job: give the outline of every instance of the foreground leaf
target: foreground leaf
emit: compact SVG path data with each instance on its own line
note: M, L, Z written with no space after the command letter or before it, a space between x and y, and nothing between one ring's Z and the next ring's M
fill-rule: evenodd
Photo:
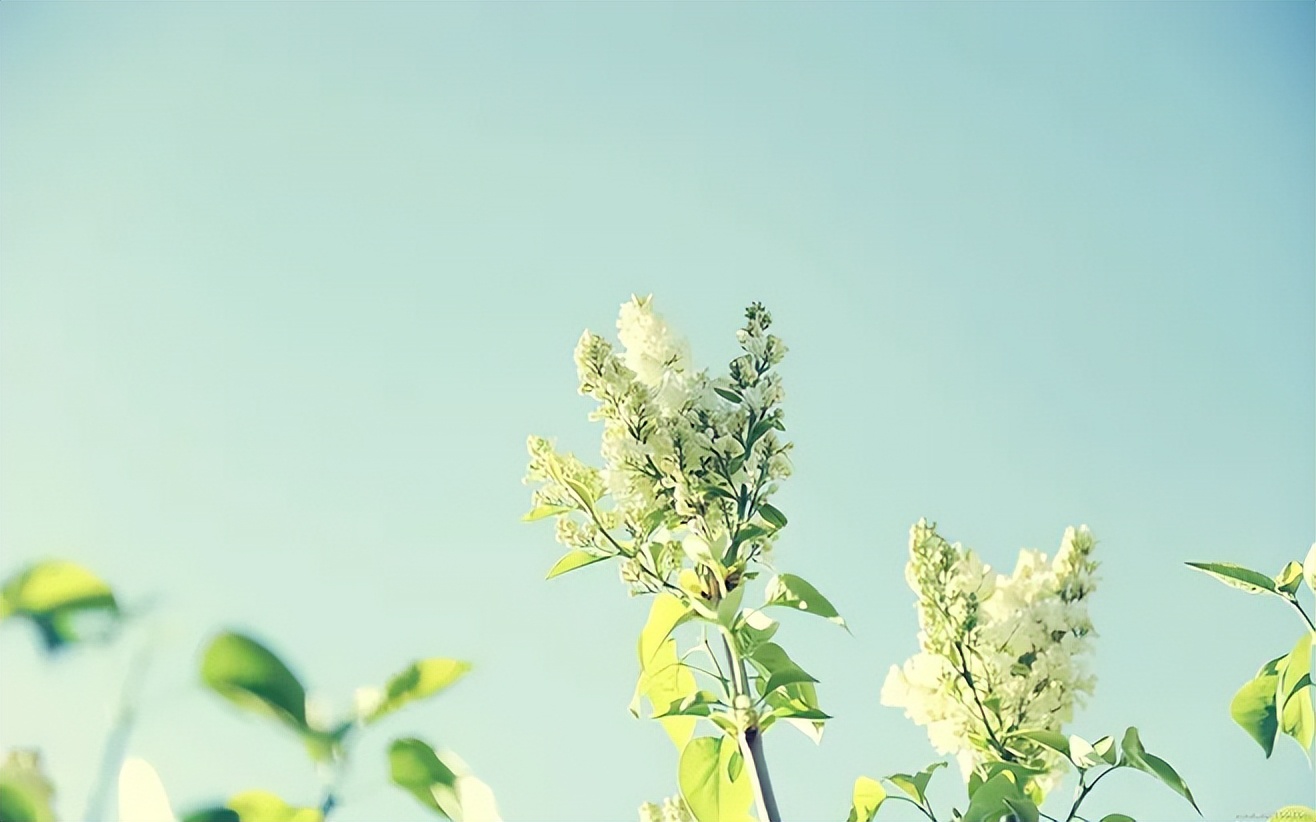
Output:
M309 732L305 714L305 689L298 679L277 656L254 639L237 633L225 632L214 638L204 653L201 668L201 676L204 683L217 693L242 708L272 715L302 733Z
M1296 740L1310 759L1310 750L1316 734L1316 717L1313 710L1313 691L1310 673L1311 668L1312 632L1304 632L1288 655L1286 664L1281 672L1277 700L1280 704L1279 711L1279 726L1282 731Z
M741 771L733 782L730 777L732 757L738 752L736 744L730 737L698 737L690 740L682 751L679 767L679 784L683 798L698 822L748 822L752 795L748 777Z
M383 700L366 717L366 723L373 722L401 708L411 702L432 697L453 684L472 669L471 663L443 658L431 658L416 662L392 677L387 683Z
M885 779L900 789L920 804L926 804L926 789L931 777L936 770L947 765L945 761L933 763L918 773L913 775L898 773L885 777Z
M442 816L457 822L462 821L462 810L457 787L458 775L444 763L430 746L422 740L411 738L400 738L393 741L389 749L390 778L395 784L411 793L419 802Z
M79 620L93 616L115 621L121 616L118 605L110 586L87 568L72 562L55 560L37 563L14 575L0 589L0 618L21 617L31 620L38 630L47 651L53 652L84 639L84 631L80 630Z
M276 795L268 791L254 790L238 794L229 799L227 806L238 814L240 822L322 822L323 816L318 808L291 806Z
M847 822L871 822L877 812L887 797L886 791L878 781L865 776L861 776L856 779L852 793L852 805Z
M1018 822L1039 822L1038 808L1024 793L1019 784L1015 782L1007 772L1001 772L984 782L973 794L969 805L963 817L963 822L998 822L1009 819Z
M54 822L55 817L51 805L54 792L53 786L42 770L39 752L32 750L16 750L10 752L0 770L0 820L7 822Z

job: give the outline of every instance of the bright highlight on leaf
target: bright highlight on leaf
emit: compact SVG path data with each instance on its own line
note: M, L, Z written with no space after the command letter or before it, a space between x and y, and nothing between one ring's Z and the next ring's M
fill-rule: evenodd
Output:
M88 569L73 562L54 560L32 565L8 579L0 590L0 619L19 617L29 619L36 627L47 651L54 652L85 638L87 619L103 621L102 631L120 617L119 606L109 585Z
M886 791L879 782L868 777L861 776L856 779L852 792L852 804L847 822L871 822L877 812L887 797Z
M365 719L367 723L374 722L412 702L429 698L448 688L472 669L470 663L444 658L431 658L414 663L391 678L385 687L383 699Z
M120 822L175 822L175 818L169 800L158 774L148 762L136 757L127 757L121 766L118 779L118 815Z

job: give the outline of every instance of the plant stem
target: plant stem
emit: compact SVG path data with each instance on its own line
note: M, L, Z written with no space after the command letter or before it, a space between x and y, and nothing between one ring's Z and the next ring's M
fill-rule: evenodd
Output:
M1110 767L1101 773L1089 784L1084 785L1086 772L1080 772L1079 787L1081 789L1079 793L1065 818L1066 822L1071 822L1075 819L1078 808L1087 795L1103 777L1117 769L1117 767Z
M121 689L114 723L104 745L97 779L89 796L84 816L89 822L99 822L104 817L105 805L111 784L116 781L127 749L127 745L136 716L136 701L141 689L150 660L151 652L149 645L143 643L133 658Z
M1316 632L1316 625L1311 618L1302 607L1295 596L1291 595L1286 599L1298 612L1302 617L1311 631Z
M772 788L760 732L756 724L741 731L738 740L750 780L760 822L780 822L781 818ZM749 697L745 664L736 649L733 638L723 629L724 648L733 679L733 706L739 696Z

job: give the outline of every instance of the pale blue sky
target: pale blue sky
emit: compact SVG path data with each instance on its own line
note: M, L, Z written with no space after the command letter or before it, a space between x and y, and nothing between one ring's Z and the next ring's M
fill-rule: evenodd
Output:
M159 596L159 651L132 751L154 761L181 808L254 786L313 802L318 786L293 739L230 712L194 684L196 647L218 626L250 628L284 655L312 688L340 701L418 656L455 655L477 664L467 682L365 739L339 820L424 819L420 806L385 784L381 752L391 732L413 732L458 751L492 785L509 820L616 820L675 789L675 752L659 728L626 714L645 602L630 599L604 566L544 583L557 551L548 525L525 525L524 436L533 431L592 455L599 435L575 389L571 350L583 327L607 332L628 295L647 292L707 365L725 363L745 303L764 300L792 351L783 367L797 472L779 498L790 519L778 562L817 583L851 621L854 637L818 620L788 620L782 635L836 717L820 748L786 728L766 738L782 809L792 820L844 819L853 777L918 768L935 757L923 732L877 699L885 671L915 651L916 618L902 574L908 525L924 515L1007 570L1021 545L1053 551L1066 524L1087 522L1100 540L1098 695L1071 728L1092 738L1137 723L1148 746L1181 770L1211 821L1316 801L1312 770L1290 740L1268 761L1226 714L1234 689L1298 636L1295 616L1184 569L1183 560L1236 560L1272 572L1316 539L1313 5L1309 3L913 5L3 4L0 25L0 567L58 554L98 568L132 601ZM130 644L45 664L25 631L1 630L0 745L43 745L66 818L78 816ZM1089 809L1186 820L1188 805L1144 775L1107 779Z

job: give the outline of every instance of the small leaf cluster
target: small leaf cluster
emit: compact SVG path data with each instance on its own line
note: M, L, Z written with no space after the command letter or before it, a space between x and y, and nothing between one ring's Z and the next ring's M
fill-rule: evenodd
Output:
M1182 796L1201 814L1186 783L1166 761L1146 751L1136 728L1130 727L1125 732L1117 749L1113 736L1105 736L1092 744L1077 736L1066 736L1054 731L1024 731L1018 735L1059 754L1075 768L1079 776L1075 799L1061 822L1085 819L1078 814L1082 803L1101 779L1119 769L1130 768L1148 773ZM972 774L967 784L968 804L964 810L952 809L950 819L954 822L1038 822L1043 817L1036 791L1032 790L1031 780L1045 772L1008 762L992 762ZM870 822L888 799L903 801L915 806L932 822L938 819L926 794L927 786L934 772L946 763L937 762L916 774L894 774L877 779L861 776L855 782L848 822ZM1122 814L1108 814L1100 822L1132 822L1132 818ZM889 793L883 783L897 790Z
M1310 592L1316 592L1316 543L1302 562L1290 561L1273 577L1232 563L1188 562L1189 566L1208 574L1225 584L1252 594L1275 597L1288 603L1304 621L1306 628L1288 652L1263 664L1256 675L1239 689L1230 703L1231 716L1262 748L1268 759L1273 752L1275 739L1280 732L1294 739L1310 759L1316 735L1316 691L1311 678L1312 641L1316 636L1316 625L1297 597L1304 583Z

